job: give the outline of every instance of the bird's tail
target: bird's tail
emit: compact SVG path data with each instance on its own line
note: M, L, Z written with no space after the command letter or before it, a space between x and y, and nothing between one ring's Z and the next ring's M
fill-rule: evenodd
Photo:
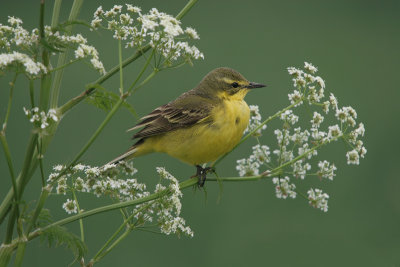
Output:
M130 159L134 157L134 155L138 149L136 146L132 146L128 151L114 159L107 163L106 165L109 164L117 164L122 161L124 161Z

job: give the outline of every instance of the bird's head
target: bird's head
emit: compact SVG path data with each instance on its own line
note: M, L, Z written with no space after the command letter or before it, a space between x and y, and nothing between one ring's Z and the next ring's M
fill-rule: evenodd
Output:
M249 82L245 77L238 72L230 68L222 67L213 70L206 75L200 83L196 89L201 91L214 97L229 99L233 99L242 100L245 96L251 89L265 87L266 85L258 83L253 82Z

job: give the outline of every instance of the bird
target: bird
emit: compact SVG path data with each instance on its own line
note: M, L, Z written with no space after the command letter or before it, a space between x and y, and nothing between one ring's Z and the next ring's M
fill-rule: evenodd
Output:
M165 153L197 168L196 174L191 177L199 177L198 186L203 188L206 178L207 172L214 171L211 167L203 168L203 164L215 161L219 157L230 151L237 145L249 123L250 115L250 110L244 98L248 92L255 88L261 88L267 86L260 83L250 82L239 72L227 67L220 67L209 72L196 87L182 94L174 100L155 109L147 115L141 118L139 123L126 131L140 130L131 137L137 140L126 152L109 162L108 164L117 164L122 161L126 161L153 152Z

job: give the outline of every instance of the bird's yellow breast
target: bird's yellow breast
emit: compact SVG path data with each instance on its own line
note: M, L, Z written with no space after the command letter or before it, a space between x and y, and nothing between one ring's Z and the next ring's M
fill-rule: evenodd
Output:
M190 127L178 129L159 136L147 138L143 144L142 151L146 153L151 152L163 152L190 164L196 165L216 160L220 156L230 151L240 140L249 122L250 112L249 107L243 99L225 99L211 111L211 123L199 123Z

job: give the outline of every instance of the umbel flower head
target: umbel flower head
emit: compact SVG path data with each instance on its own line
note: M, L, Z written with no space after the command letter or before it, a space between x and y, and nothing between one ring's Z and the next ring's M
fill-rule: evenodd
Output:
M50 174L47 181L49 186L56 185L56 194L76 196L78 192L92 194L98 197L106 197L110 198L115 202L131 201L151 195L145 184L139 182L135 177L137 170L133 167L131 163L121 162L118 165L114 164L108 164L100 167L78 164L67 170L65 166L61 165L57 165L53 167L54 172ZM183 234L193 237L193 232L181 216L182 205L181 200L182 196L177 179L163 168L157 166L157 171L161 179L159 184L156 185L154 193L163 193L161 197L152 201L134 206L130 211L130 215L136 218L135 227L143 227L148 223L156 221L161 232L167 235L172 234ZM62 207L69 214L78 213L78 201L67 198Z
M325 82L321 77L317 76L318 68L306 61L303 69L289 67L288 72L292 79L294 89L288 95L290 105L272 117L280 118L283 128L272 131L277 139L273 149L260 143L259 137L266 124L271 118L263 122L257 105L252 107L253 114L248 129L252 130L257 129L255 136L259 144L253 148L253 152L249 157L238 160L236 168L240 176L270 176L275 187L276 197L282 199L295 198L299 195L303 196L306 194L297 194L296 183L311 177L316 177L330 181L334 179L337 168L334 164L326 160L317 161L313 160L318 154L320 148L341 139L350 146L350 150L345 154L348 164L358 165L360 161L365 155L367 151L360 139L365 133L364 123L357 123L357 113L355 109L349 106L340 108L337 98L331 92L328 97L325 93L326 86ZM327 211L329 196L320 189L310 189L307 193L307 199L312 207ZM305 119L295 114L293 110L305 104L309 116ZM260 162L259 155L263 156ZM301 122L302 127L298 126Z
M38 60L37 51L40 51L40 46L39 29L34 29L30 32L22 27L23 23L21 19L13 17L8 17L8 25L4 25L0 24L0 70L8 70L26 73L31 79L36 78L43 74L48 73L49 70ZM102 74L106 73L103 65L99 58L96 48L87 44L87 40L80 34L73 35L64 31L62 32L46 25L44 28L45 41L55 54L57 52L64 52L66 48L74 50L76 60L80 60L86 58L90 58L90 64L98 71Z
M116 5L109 10L104 11L101 5L94 13L94 17L91 23L92 27L96 29L101 28L112 31L115 39L121 40L125 41L126 47L141 49L145 44L149 43L154 50L162 56L164 60L162 63L169 67L174 62L181 58L185 61L189 62L193 59L199 59L204 57L197 47L189 44L188 40L200 39L198 33L191 27L183 29L179 20L170 15L153 8L147 13L142 13L141 8L127 4L124 6L120 5Z

